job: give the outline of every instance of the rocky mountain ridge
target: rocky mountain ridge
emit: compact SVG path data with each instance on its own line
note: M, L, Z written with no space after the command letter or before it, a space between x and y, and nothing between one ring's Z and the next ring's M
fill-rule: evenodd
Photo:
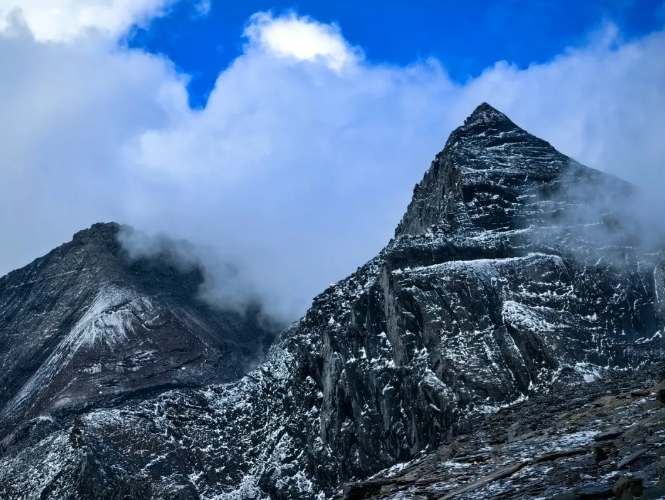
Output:
M630 185L578 164L520 128L492 107L484 103L452 134L419 185L392 241L372 260L316 297L306 316L281 333L262 364L237 382L190 390L179 389L114 408L90 409L71 425L34 437L31 448L18 446L0 456L0 492L8 498L107 498L322 499L336 494L344 482L364 478L432 451L459 435L469 433L502 408L563 387L587 388L590 382L609 377L618 370L643 370L663 357L662 337L665 289L663 253L641 251L603 200L628 199L633 191Z
M196 297L203 279L202 270L194 265L184 268L165 247L160 254L147 258L132 258L117 239L122 227L116 224L97 224L76 234L72 240L29 265L0 279L0 362L3 368L0 378L0 444L8 446L27 428L51 425L49 419L61 420L88 409L117 405L128 399L145 397L175 387L199 387L205 384L236 380L256 365L275 335L261 326L257 319L231 311L216 311Z

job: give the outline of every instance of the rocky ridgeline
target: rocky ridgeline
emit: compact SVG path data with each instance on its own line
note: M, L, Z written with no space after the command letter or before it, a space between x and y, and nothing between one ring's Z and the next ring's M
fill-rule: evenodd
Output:
M176 387L193 387L236 380L256 365L274 338L274 334L263 326L256 315L213 309L197 297L204 276L200 267L176 260L173 243L165 244L152 257L132 258L117 239L122 227L116 224L95 224L89 229L77 233L72 240L27 266L0 278L0 452L16 446L20 449L33 438L70 424L73 417L92 408L115 406L131 399L141 399Z
M494 473L507 477L527 471L544 485L558 476L530 462L562 446L534 440L533 454L514 450L519 462L496 460L497 469L477 467L478 473L456 477L458 451L441 452L442 447L465 442L455 436L474 436L465 452L492 459L494 451L484 449L483 425L494 425L497 436L505 432L502 408L530 408L529 418L547 419L547 408L530 403L543 396L551 405L562 394L592 394L595 387L620 373L648 373L649 365L662 359L665 287L663 253L639 249L639 237L614 208L632 196L632 188L624 182L580 165L515 125L506 116L484 103L454 132L425 175L391 241L377 257L315 298L307 315L281 333L262 364L237 382L191 390L180 389L112 408L90 408L72 423L31 438L32 447L16 445L0 458L0 493L9 498L23 498L28 491L45 498L118 498L313 499L342 494L342 484L369 477L387 468L388 481L377 487L346 487L347 497L369 494L406 498L416 495L476 495L457 489L471 481L486 481ZM405 471L438 483L437 490L390 488L395 465L414 462L439 449L442 474L426 468ZM586 448L602 422L578 431L564 425L557 438ZM620 448L604 450L611 458L620 456ZM585 475L601 474L591 467ZM549 458L542 463L565 463Z

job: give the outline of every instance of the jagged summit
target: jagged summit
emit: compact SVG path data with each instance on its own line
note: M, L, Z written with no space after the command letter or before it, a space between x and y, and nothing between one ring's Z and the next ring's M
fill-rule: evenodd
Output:
M412 200L395 232L396 236L421 234L426 231L457 230L466 232L512 230L525 227L543 218L543 208L551 214L560 209L573 184L585 183L591 185L609 177L595 170L583 166L554 149L549 143L532 135L516 125L505 115L484 102L465 120L465 124L452 132L443 150L438 154L421 182L415 186ZM546 198L550 206L546 209L542 203ZM592 192L597 189L592 186L588 189ZM621 181L617 184L627 185Z
M76 240L87 235L97 235L111 237L115 236L119 231L122 227L128 227L112 221L113 222L102 222L94 223L88 228L81 230L77 232L73 235L73 239Z
M118 238L122 225L114 222L107 223L95 223L89 228L81 230L75 233L70 241L64 243L47 254L34 260L31 264L23 268L11 271L6 276L0 277L0 283L12 279L27 272L37 272L39 266L52 264L54 259L58 259L65 255L70 257L66 264L70 271L76 269L77 264L71 257L76 254L80 259L104 260L110 257L114 259L122 256L123 250Z
M103 242L113 244L117 243L117 237L122 227L128 228L128 226L123 226L116 222L100 223L93 224L90 228L84 229L75 233L72 238L72 242L78 244L86 244Z
M62 251L87 253L91 258L102 258L111 257L120 265L124 267L134 267L148 264L155 269L160 268L174 268L175 248L176 243L188 243L186 242L176 242L165 238L154 240L155 244L150 252L138 252L138 256L126 246L126 237L137 233L133 227L113 222L106 223L95 223L88 228L77 232L73 235L72 240L59 247ZM198 275L199 280L203 279L202 270L190 265L188 270ZM144 254L149 254L149 259L139 257ZM181 271L184 266L180 266Z
M469 128L479 126L483 126L489 128L502 128L506 129L517 128L517 126L504 114L485 102L477 107L470 116L465 119L463 126Z

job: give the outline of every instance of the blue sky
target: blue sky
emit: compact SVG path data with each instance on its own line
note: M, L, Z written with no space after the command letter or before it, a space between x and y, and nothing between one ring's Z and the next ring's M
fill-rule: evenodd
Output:
M260 295L271 312L294 320L307 309L312 297L377 254L390 238L423 174L450 134L479 103L489 102L520 125L586 165L616 174L661 197L665 186L665 3L649 1L549 1L447 2L397 1L267 3L257 1L147 0L0 0L0 225L0 275L21 266L71 238L73 233L98 221L118 221L149 233L185 239L207 248L208 297L239 307L249 296ZM233 278L219 271L218 261L233 263L239 271Z
M605 21L614 21L626 38L641 36L662 26L665 14L662 0L505 0L491 1L483 0L455 1L398 0L334 1L308 0L293 2L250 0L235 2L217 0L212 2L206 15L201 15L199 3L183 2L172 7L169 14L155 20L146 27L136 29L129 37L129 45L165 55L192 77L189 87L191 105L197 107L203 106L219 72L242 53L244 27L251 15L261 11L272 11L276 14L291 10L324 23L335 23L340 26L346 39L362 48L368 61L405 65L424 58L433 57L441 61L453 79L462 82L479 75L483 70L497 61L504 60L523 68L533 63L545 62L572 46L578 46Z

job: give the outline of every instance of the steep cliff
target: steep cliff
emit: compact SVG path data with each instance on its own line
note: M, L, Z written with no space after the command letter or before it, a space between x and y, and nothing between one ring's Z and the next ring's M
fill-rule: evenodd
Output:
M110 409L92 409L71 425L34 440L31 448L15 446L0 459L0 491L10 498L23 498L26 490L46 498L134 498L307 499L331 496L344 481L368 476L392 465L418 457L460 433L468 433L501 408L565 385L589 383L619 369L638 369L662 357L664 261L661 251L643 251L628 219L615 209L634 195L631 185L580 165L520 128L492 107L484 103L453 133L424 176L392 240L378 256L315 298L307 315L282 333L261 365L238 382L195 390L172 390L154 398Z

